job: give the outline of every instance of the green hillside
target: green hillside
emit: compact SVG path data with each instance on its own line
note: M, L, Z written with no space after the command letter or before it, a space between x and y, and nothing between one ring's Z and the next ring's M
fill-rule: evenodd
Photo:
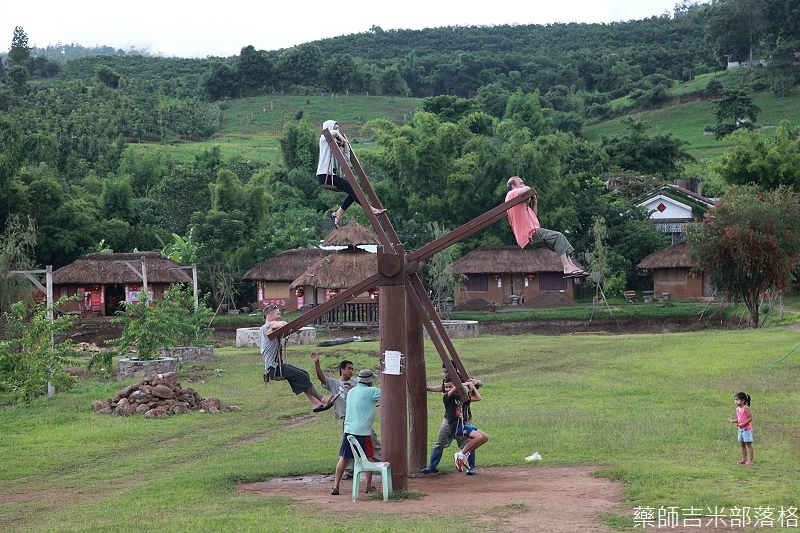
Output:
M708 130L716 123L714 100L699 97L699 93L711 79L727 80L725 78L734 78L723 82L727 86L729 81L737 80L742 73L738 72L734 74L720 74L706 75L690 82L676 86L669 94L675 99L670 103L660 108L643 111L637 111L609 120L586 126L582 130L582 134L588 141L597 142L604 136L619 134L625 130L623 119L629 117L650 123L650 133L671 133L674 137L689 142L685 149L701 163L710 161L721 155L723 151L731 146L729 141L716 139ZM800 125L800 90L794 88L787 97L778 97L769 92L752 93L752 100L762 110L755 125L762 134L769 136L773 134L775 126L784 120L794 127Z
M401 123L409 121L415 111L421 107L421 99L398 97L354 95L310 96L276 95L233 99L220 103L220 129L211 139L200 142L175 143L164 145L157 143L144 143L131 146L134 151L163 153L169 161L177 163L191 163L195 156L215 146L219 147L222 157L226 159L242 159L253 162L275 164L280 163L279 139L285 124L300 118L320 127L325 120L336 119L356 147L363 140L358 132L367 121L379 118Z

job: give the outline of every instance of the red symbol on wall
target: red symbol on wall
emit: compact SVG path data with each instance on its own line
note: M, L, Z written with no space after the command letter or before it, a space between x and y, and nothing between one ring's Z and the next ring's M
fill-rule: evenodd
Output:
M656 208L658 211L663 213L667 208L663 203L660 203Z

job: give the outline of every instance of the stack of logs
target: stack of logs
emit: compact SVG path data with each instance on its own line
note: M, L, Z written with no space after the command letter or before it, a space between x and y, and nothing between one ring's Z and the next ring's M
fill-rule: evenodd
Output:
M95 401L92 405L93 410L102 414L110 414L116 416L128 416L134 414L142 414L146 417L155 419L166 418L174 414L184 414L190 411L197 411L213 413L220 412L221 401L214 396L204 400L191 388L181 389L177 372L171 372L164 374L153 374L133 385L127 387L114 395L111 399L104 401ZM228 411L239 411L238 407L230 406L223 410Z

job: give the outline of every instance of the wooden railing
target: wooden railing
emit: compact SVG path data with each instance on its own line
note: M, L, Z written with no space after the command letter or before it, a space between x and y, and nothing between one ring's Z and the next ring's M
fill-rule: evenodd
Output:
M348 302L333 309L313 321L313 325L318 325L332 327L340 327L344 325L365 326L373 326L377 327L379 323L379 304L375 302Z

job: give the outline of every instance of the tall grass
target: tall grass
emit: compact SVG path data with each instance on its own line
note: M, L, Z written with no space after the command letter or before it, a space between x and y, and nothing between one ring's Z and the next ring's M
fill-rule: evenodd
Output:
M774 329L657 335L546 337L527 335L507 337L488 336L454 341L469 371L486 382L474 411L476 424L493 438L480 452L479 466L521 465L526 456L537 450L544 458L542 465L595 465L599 475L622 481L623 506L796 506L800 487L796 449L800 432L799 355L769 367L799 343L796 332ZM215 415L192 413L163 420L147 420L140 416L117 418L91 412L91 401L108 398L127 383L86 380L77 388L29 406L0 409L0 531L120 531L137 524L148 529L168 528L180 531L265 531L274 526L287 531L339 531L335 514L292 506L287 499L254 496L237 491L237 483L295 474L333 473L341 428L327 412L302 425L282 425L288 416L309 413L308 402L293 395L286 383L261 383L261 359L254 349L218 349L213 369L184 371L183 386L193 386L203 397L218 396L224 405L239 405L242 411ZM443 511L435 516L348 515L348 528L369 531L439 531L460 518ZM753 397L756 467L736 467L740 453L733 426L724 420L733 414L733 394L741 389ZM324 348L321 365L332 372L341 357L353 360L356 367L378 367L376 342ZM289 348L289 362L311 370L310 346ZM440 378L438 355L426 344L426 360L431 384ZM429 401L429 436L433 437L441 416L441 403ZM200 374L203 382L188 383L188 377Z

